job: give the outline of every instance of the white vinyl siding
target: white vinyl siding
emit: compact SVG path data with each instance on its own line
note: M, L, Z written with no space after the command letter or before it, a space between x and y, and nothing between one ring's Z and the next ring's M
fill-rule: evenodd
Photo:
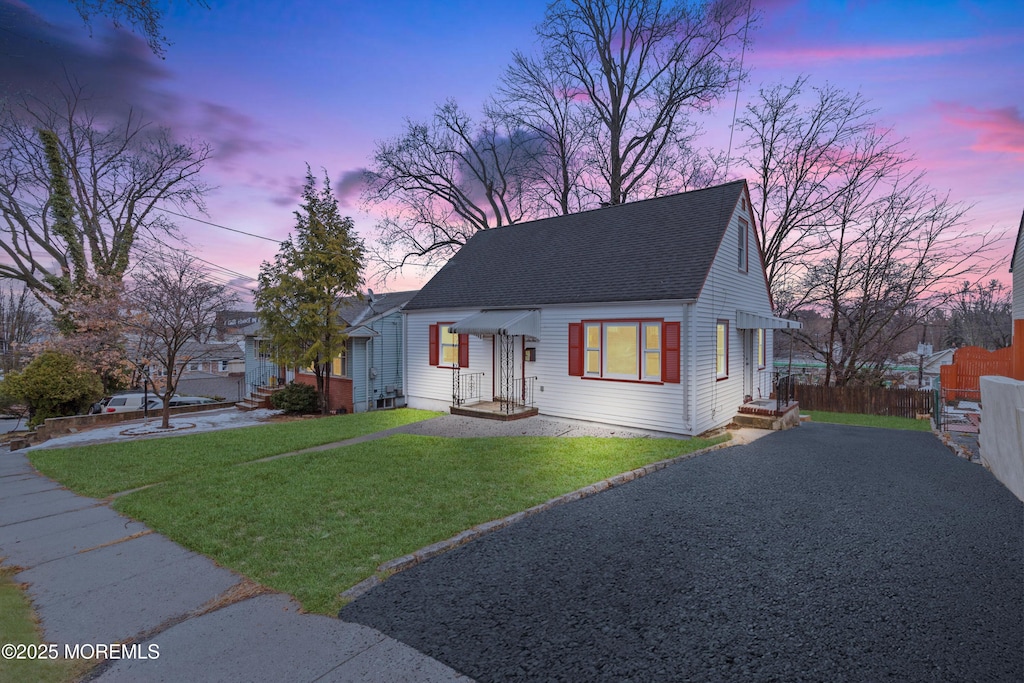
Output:
M405 313L406 338L406 351L407 403L410 407L433 410L447 411L452 402L452 378L453 368L429 365L429 327L439 321L456 322L479 310L442 310L414 311ZM469 335L469 367L459 369L462 374L483 372L484 376L482 385L486 393L492 393L494 385L492 351L492 339Z
M1018 232L1015 253L1016 258L1012 266L1012 319L1017 320L1024 319L1024 218L1022 218L1022 225Z
M736 310L742 310L769 316L773 315L761 264L752 230L748 230L749 266L746 272L737 269L737 255L739 251L739 219L749 221L749 217L738 203L714 260L694 310L693 327L689 333L696 346L696 356L693 360L695 380L695 422L694 433L699 433L728 424L735 415L744 398L744 376L748 363L752 363L756 381L759 376L756 357L745 358L743 352L742 333L736 326ZM718 320L729 321L727 343L729 359L729 377L719 380L716 374L716 325ZM766 334L766 373L772 366L771 334Z

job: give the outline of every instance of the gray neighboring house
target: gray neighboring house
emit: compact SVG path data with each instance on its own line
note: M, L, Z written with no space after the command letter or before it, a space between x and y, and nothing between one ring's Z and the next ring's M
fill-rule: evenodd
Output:
M418 292L414 291L375 293L371 290L362 297L348 297L339 315L347 326L345 332L349 337L344 354L333 361L331 370L330 411L361 412L404 405L404 338L402 308ZM281 368L272 362L269 341L261 336L259 324L255 323L245 329L246 381L251 393L261 387L274 387L291 381L315 385L315 376L305 369Z

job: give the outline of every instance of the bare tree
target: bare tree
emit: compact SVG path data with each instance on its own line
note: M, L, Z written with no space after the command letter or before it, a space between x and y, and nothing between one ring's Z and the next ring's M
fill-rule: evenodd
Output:
M143 373L155 395L163 401L162 428L169 428L170 400L175 394L180 376L189 363L201 359L187 352L190 343L198 340L214 323L217 311L232 307L238 300L235 295L227 293L225 287L208 281L193 258L179 252L158 259L146 260L126 294L125 326L129 334L129 357L137 366L156 371Z
M752 21L748 3L740 0L715 0L693 3L652 0L560 0L551 4L538 30L547 56L552 54L597 125L592 128L590 160L603 202L618 204L630 198L653 196L670 185L673 164L664 162L687 146L692 129L687 114L712 108L742 76L738 54Z
M747 134L740 163L751 170L752 209L764 255L769 287L780 301L788 298L784 288L798 284L802 266L817 257L831 242L826 235L840 220L835 216L852 208L840 206L866 194L872 177L909 160L902 149L904 143L874 121L876 110L858 93L849 93L833 86L813 87L803 75L790 84L761 88L757 99L748 106L736 125Z
M44 320L43 310L30 296L25 288L16 288L8 283L6 291L0 290L0 368L4 373L20 369L22 356L27 346L38 340Z
M365 200L385 214L378 227L382 249L373 256L388 272L412 262L433 266L452 256L476 231L542 217L704 186L717 174L717 168L691 146L698 129L688 115L711 108L742 75L737 56L751 22L748 2L729 0L666 3L659 0L561 0L552 4L538 29L542 48L536 57L515 53L493 100L477 124L452 101L438 107L430 123L407 122L403 135L378 144Z
M56 315L60 311L61 299L86 278L101 277L120 282L128 267L135 242L140 235L173 231L173 226L157 209L169 205L179 210L202 209L205 186L198 176L211 151L205 143L175 141L168 130L152 126L132 110L122 119L101 118L90 111L89 101L80 88L68 87L58 101L50 102L32 98L0 101L0 250L7 257L0 262L0 277L21 281L44 306Z
M977 346L991 350L1010 346L1012 339L1012 302L1011 291L1000 282L993 279L986 284L981 282L976 283L964 282L951 298L949 305L949 321L946 336L946 343L955 346Z
M999 237L973 231L966 222L968 207L937 193L924 182L923 175L897 167L881 178L873 178L852 186L837 204L836 224L831 225L821 257L807 269L801 283L806 293L802 300L830 320L826 343L812 343L798 332L807 349L826 363L825 381L842 385L857 381L872 367L879 369L893 352L890 342L930 317L946 305L951 295L949 287L967 276L991 272L985 256Z
M503 76L497 99L490 110L505 121L508 129L527 131L534 138L535 152L528 172L533 183L528 186L533 190L531 212L533 216L564 215L590 208L595 202L584 182L587 169L589 130L595 122L588 117L588 112L580 103L583 94L568 74L557 55L549 54L537 60L517 51Z
M162 32L163 13L160 6L152 0L69 0L87 26L91 27L94 17L101 16L110 19L114 26L119 28L126 24L133 30L141 33L145 38L150 48L155 55L162 57L169 42ZM187 0L191 3L208 9L210 5L204 0Z
M478 230L520 222L527 213L524 188L530 177L526 170L535 154L535 140L525 132L506 128L507 121L488 114L476 124L453 100L437 107L430 123L406 122L406 131L397 138L378 143L365 199L384 208L379 227L382 250L377 255L388 269L400 268L411 258L416 264L427 265L446 260Z

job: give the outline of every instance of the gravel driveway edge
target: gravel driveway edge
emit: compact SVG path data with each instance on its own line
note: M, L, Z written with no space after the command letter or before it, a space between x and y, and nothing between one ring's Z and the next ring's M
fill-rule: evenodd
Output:
M346 604L362 596L394 574L407 570L427 560L454 549L482 536L499 530L539 513L567 503L583 499L665 468L672 464L723 448L739 445L730 439L721 443L643 466L611 477L556 497L527 509L502 518L485 522L463 531L449 538L421 548L409 554L384 562L378 566L374 575L343 591L340 596Z

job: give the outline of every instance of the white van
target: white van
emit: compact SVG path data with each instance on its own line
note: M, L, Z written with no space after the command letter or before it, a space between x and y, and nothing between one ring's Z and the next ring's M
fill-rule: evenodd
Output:
M142 410L146 401L147 396L142 393L131 393L125 394L114 395L106 402L101 411L103 413L117 413Z

